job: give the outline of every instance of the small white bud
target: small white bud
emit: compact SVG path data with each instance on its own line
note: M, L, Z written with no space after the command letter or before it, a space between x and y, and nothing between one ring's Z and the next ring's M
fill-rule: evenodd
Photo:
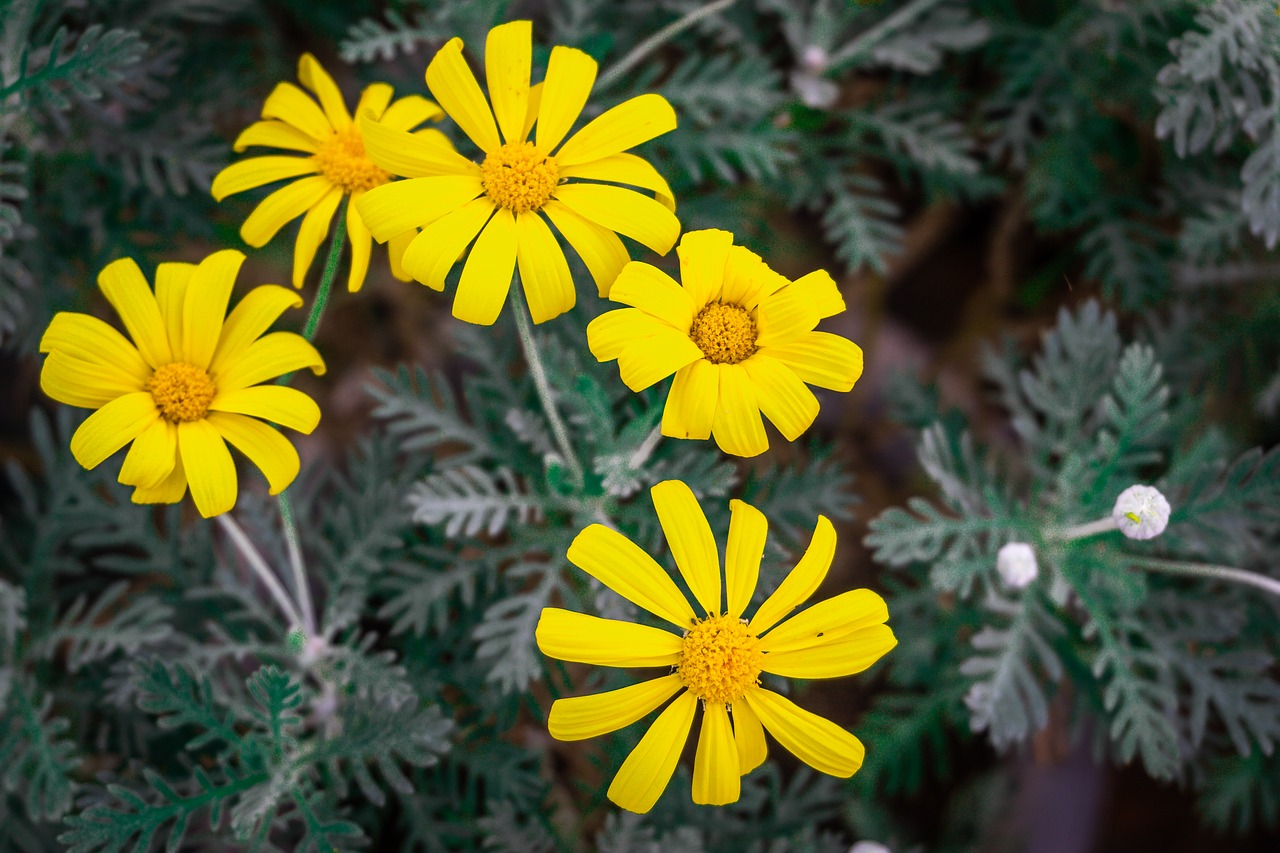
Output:
M997 557L997 569L1005 584L1012 588L1019 589L1024 588L1038 577L1038 566L1034 550L1027 543L1013 542L1000 547Z
M1147 540L1159 535L1166 529L1171 512L1171 507L1163 495L1153 487L1145 485L1133 485L1122 492L1117 499L1112 512L1112 518L1120 532L1130 539Z
M826 50L821 47L814 45L808 45L804 50L801 56L801 62L803 67L807 70L815 74L820 73L825 70L829 61L829 56Z
M874 841L859 841L850 848L849 853L891 853L891 850L886 846Z

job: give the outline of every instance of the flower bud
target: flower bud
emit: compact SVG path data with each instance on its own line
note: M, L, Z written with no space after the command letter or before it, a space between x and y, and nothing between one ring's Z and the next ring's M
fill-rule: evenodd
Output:
M1117 499L1111 515L1118 529L1128 538L1144 540L1153 538L1164 531L1168 523L1171 511L1169 503L1161 493L1153 487L1145 485L1133 485L1122 492Z
M1027 543L1013 542L1000 547L997 557L997 569L1006 586L1017 589L1024 588L1038 577L1038 566L1034 550Z
M891 853L890 849L884 845L874 841L859 841L850 848L849 853Z

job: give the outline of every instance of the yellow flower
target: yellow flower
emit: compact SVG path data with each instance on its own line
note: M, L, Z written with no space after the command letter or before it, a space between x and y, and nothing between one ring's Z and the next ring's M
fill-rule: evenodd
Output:
M691 797L698 804L726 805L739 799L740 777L759 766L767 756L764 729L798 758L821 772L846 779L860 768L865 750L857 738L834 723L801 708L779 694L759 686L760 673L803 679L840 677L862 672L896 644L883 598L867 589L847 591L790 616L824 580L834 554L836 535L830 522L820 515L810 546L798 564L748 621L741 618L755 592L767 531L766 517L745 502L732 500L723 585L717 541L691 490L673 479L651 489L656 512L681 575L699 605L700 616L664 569L622 534L596 523L581 532L568 551L568 560L625 598L676 627L682 633L554 608L544 609L536 631L539 648L551 658L611 667L671 667L670 674L606 693L556 700L547 723L556 740L580 740L615 731L644 717L675 695L622 765L607 793L611 801L632 812L647 813L669 782L701 699L703 716L694 763Z
M638 392L675 373L661 424L664 437L703 439L713 436L723 452L748 458L768 449L762 414L791 442L801 435L816 419L820 402L805 384L848 392L862 373L862 351L855 343L834 334L814 330L820 320L842 312L846 306L832 278L819 269L793 282L770 269L756 253L732 244L733 234L715 229L685 233L679 247L681 283L649 264L633 261L622 270L608 297L629 307L604 313L588 326L588 345L598 361L618 360L622 381Z
M486 42L486 72L492 111L462 54L463 42L455 37L436 54L425 72L430 92L485 156L479 165L438 142L397 132L384 124L361 123L370 156L379 166L408 179L370 191L356 205L377 240L385 241L416 227L424 227L405 252L402 266L415 280L441 291L450 270L476 240L463 268L452 315L470 323L494 324L507 297L517 263L534 322L544 322L574 307L576 294L565 256L546 219L580 255L603 296L629 257L619 232L664 255L680 234L669 185L647 161L624 151L676 127L676 117L669 103L656 93L638 96L599 115L561 145L585 105L596 76L597 63L581 51L560 45L552 49L544 82L530 87L532 32L530 21L516 21L491 29ZM613 184L626 184L654 191L656 199ZM527 141L536 122L535 140Z
M96 409L74 433L70 449L79 463L91 470L131 441L118 481L135 487L132 498L135 503L177 503L189 486L198 511L206 518L231 510L237 498L237 473L225 441L242 451L265 475L272 495L283 491L299 473L299 456L289 440L257 417L309 434L319 422L320 409L309 396L293 388L259 384L304 367L323 374L325 365L313 345L291 331L263 334L285 309L299 307L303 300L293 291L273 284L254 288L227 317L228 303L244 254L227 249L208 256L200 264L166 263L158 265L154 294L134 260L120 259L102 269L98 286L120 316L133 344L106 322L87 314L60 312L53 318L41 341L40 351L49 354L41 372L41 386L47 395L67 405Z
M311 54L304 54L299 61L298 79L319 99L319 103L291 82L279 83L261 109L264 120L249 126L233 144L237 153L252 145L302 152L307 156L259 156L233 163L216 176L211 189L215 200L281 180L299 178L268 196L242 224L241 234L246 243L256 248L264 246L285 224L304 214L294 249L293 287L301 287L318 248L329 231L331 220L344 194L357 201L365 192L388 182L393 177L368 159L360 128L352 121L336 83ZM355 114L390 130L405 132L444 114L435 103L415 95L393 100L393 88L376 82L363 89ZM347 206L346 229L352 253L347 289L353 292L363 287L372 248L369 230L357 211ZM389 249L393 274L407 281L400 267L400 257L416 232L407 228L404 233L393 235ZM423 129L413 137L430 139L435 146L449 146L447 138L437 130Z

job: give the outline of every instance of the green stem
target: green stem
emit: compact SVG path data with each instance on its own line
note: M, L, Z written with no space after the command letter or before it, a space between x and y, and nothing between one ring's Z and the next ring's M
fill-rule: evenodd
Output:
M347 209L348 200L345 196L338 209L331 243L320 283L318 287L312 309L304 328L303 335L308 342L313 341L330 296L345 241Z
M266 586L289 623L288 628L302 628L303 620L293 603L265 560L242 529L228 512L215 517L217 522L222 526L232 543L244 558L246 563Z
M285 535L295 591L303 621L303 628L308 638L315 636L317 630L315 613L310 593L298 532L290 499L287 490L278 496L279 508Z
M1142 568L1153 571L1241 583L1255 587L1280 597L1280 580L1257 573L1230 567L1158 558L1126 556L1129 561Z
M892 14L829 57L827 69L833 71L863 58L884 38L934 6L938 5L942 0L914 0Z
M579 486L585 483L583 471L570 442L568 431L556 408L554 399L533 333L529 311L523 295L520 278L517 272L512 285L512 303L518 334L529 371L533 379L543 409L547 417L561 454Z
M597 88L604 91L649 55L679 33L701 21L718 13L733 4L736 0L717 0L690 12L658 31L638 44L627 55L598 78Z

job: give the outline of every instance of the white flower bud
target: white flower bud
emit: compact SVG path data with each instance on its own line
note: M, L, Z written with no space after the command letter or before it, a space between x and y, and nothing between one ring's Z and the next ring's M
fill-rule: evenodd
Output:
M1000 547L997 557L997 569L1005 584L1012 588L1019 589L1024 588L1038 577L1038 566L1034 550L1027 543L1013 542Z
M886 846L877 842L871 841L859 841L850 848L849 853L891 853L891 850Z
M1167 526L1171 512L1171 507L1163 495L1153 487L1145 485L1133 485L1122 492L1117 499L1112 512L1112 518L1119 530L1128 538L1143 540L1151 539L1163 532Z
M829 56L826 50L821 47L814 45L809 45L802 51L801 60L802 65L806 70L816 74L825 70L829 61Z

